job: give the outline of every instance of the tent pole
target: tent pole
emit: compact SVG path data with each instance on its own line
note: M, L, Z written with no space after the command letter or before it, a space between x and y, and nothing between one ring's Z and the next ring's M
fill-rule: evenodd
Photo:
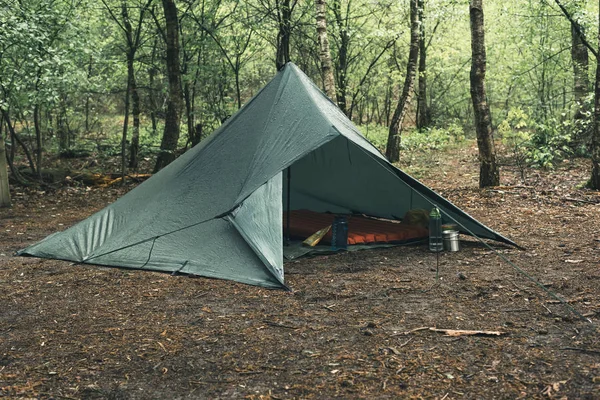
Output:
M285 240L285 244L288 245L290 244L290 201L291 195L290 197L291 179L291 167L290 165L287 169L287 182L286 205L286 227Z

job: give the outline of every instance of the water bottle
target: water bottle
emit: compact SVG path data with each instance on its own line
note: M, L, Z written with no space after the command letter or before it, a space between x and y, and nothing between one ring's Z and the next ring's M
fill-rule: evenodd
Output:
M347 250L348 234L348 229L347 218L344 216L336 216L332 225L332 234L331 249L332 251L343 250Z
M442 230L441 228L442 222L440 210L434 206L429 216L429 250L433 252L439 252L443 250L443 245Z

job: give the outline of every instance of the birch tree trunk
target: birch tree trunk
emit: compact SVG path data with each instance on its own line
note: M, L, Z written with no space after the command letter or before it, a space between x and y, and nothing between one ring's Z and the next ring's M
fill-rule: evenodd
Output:
M418 5L418 0L410 0L410 6L411 32L410 47L406 74L402 92L398 103L393 115L389 129L386 150L386 156L390 162L395 162L399 161L401 138L402 128L402 124L407 111L407 106L411 99L417 67L419 52L419 38L420 34L419 30Z
M499 171L496 161L495 147L494 145L490 111L487 101L485 87L486 55L484 35L484 23L483 0L470 0L470 7L471 40L472 58L472 62L470 75L471 95L473 105L475 120L475 124L479 154L480 168L479 187L497 186L500 182Z
M337 103L337 99L335 85L330 49L327 30L326 13L327 6L326 4L326 0L316 0L316 22L320 60L321 66L321 71L325 92L332 101Z
M157 172L175 159L175 153L180 133L181 108L182 104L181 78L179 56L179 25L177 8L174 0L162 0L166 25L166 36L167 56L166 61L169 86L169 93L163 137L161 143L161 149L153 172Z

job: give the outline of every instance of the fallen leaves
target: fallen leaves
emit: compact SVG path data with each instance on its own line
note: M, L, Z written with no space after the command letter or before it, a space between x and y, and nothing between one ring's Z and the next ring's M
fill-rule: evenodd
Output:
M562 380L564 381L560 381L552 383L546 386L542 392L542 394L549 397L549 398L553 398L555 394L557 394L560 390L561 385L567 384L567 380Z

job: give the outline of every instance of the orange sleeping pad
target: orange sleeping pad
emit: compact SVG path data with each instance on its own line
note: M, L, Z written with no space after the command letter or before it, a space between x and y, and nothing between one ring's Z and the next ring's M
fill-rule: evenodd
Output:
M393 243L425 238L428 236L428 230L422 227L402 224L392 221L375 219L359 216L348 216L348 244ZM320 213L308 210L292 210L290 213L290 237L304 240L319 230L332 224L335 216L334 214ZM331 229L322 239L321 243L330 244L332 237ZM287 212L283 212L284 228L287 227Z

